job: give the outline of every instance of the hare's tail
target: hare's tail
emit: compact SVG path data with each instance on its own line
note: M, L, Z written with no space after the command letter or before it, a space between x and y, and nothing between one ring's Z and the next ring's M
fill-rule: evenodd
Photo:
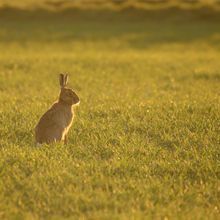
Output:
M42 145L40 143L36 142L34 143L34 147L40 147Z

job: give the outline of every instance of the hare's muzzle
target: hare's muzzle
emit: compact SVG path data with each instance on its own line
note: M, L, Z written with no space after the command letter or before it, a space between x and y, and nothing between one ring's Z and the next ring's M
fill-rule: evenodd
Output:
M79 97L77 96L73 98L75 99L73 101L74 105L79 105L80 101Z

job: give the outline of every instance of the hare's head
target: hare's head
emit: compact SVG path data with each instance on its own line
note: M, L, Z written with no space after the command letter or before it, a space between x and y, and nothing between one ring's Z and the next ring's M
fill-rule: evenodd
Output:
M71 89L66 87L67 86L68 78L68 74L60 74L60 84L61 90L59 98L59 101L64 102L66 104L70 105L74 105L79 104L80 101L79 98L75 92Z

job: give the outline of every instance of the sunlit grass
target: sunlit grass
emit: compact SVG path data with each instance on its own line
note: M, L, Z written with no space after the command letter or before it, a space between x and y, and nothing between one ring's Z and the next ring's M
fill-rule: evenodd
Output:
M54 15L48 14L42 17L35 14L33 20L29 17L12 15L0 16L0 31L0 124L0 219L123 219L219 219L220 138L219 133L220 109L219 87L220 77L219 46L220 29L217 21L191 20L177 16L161 20L153 20L148 17L113 13L100 17L96 15ZM56 99L59 91L58 76L59 72L68 72L70 76L70 86L75 89L81 100L81 105L76 110L76 117L70 133L70 143L65 147L58 144L36 148L33 144L33 129L40 117Z

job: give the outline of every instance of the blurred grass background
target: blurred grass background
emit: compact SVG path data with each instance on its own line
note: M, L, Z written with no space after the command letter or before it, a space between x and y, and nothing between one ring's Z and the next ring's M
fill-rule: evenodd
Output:
M25 9L33 9L40 8L54 10L59 10L73 8L82 8L80 9L89 8L101 8L118 9L133 8L150 9L167 8L174 7L186 9L192 8L191 9L206 7L210 7L214 9L220 9L220 0L37 0L39 1L31 0L23 0L19 1L15 0L0 0L0 7L13 7Z

